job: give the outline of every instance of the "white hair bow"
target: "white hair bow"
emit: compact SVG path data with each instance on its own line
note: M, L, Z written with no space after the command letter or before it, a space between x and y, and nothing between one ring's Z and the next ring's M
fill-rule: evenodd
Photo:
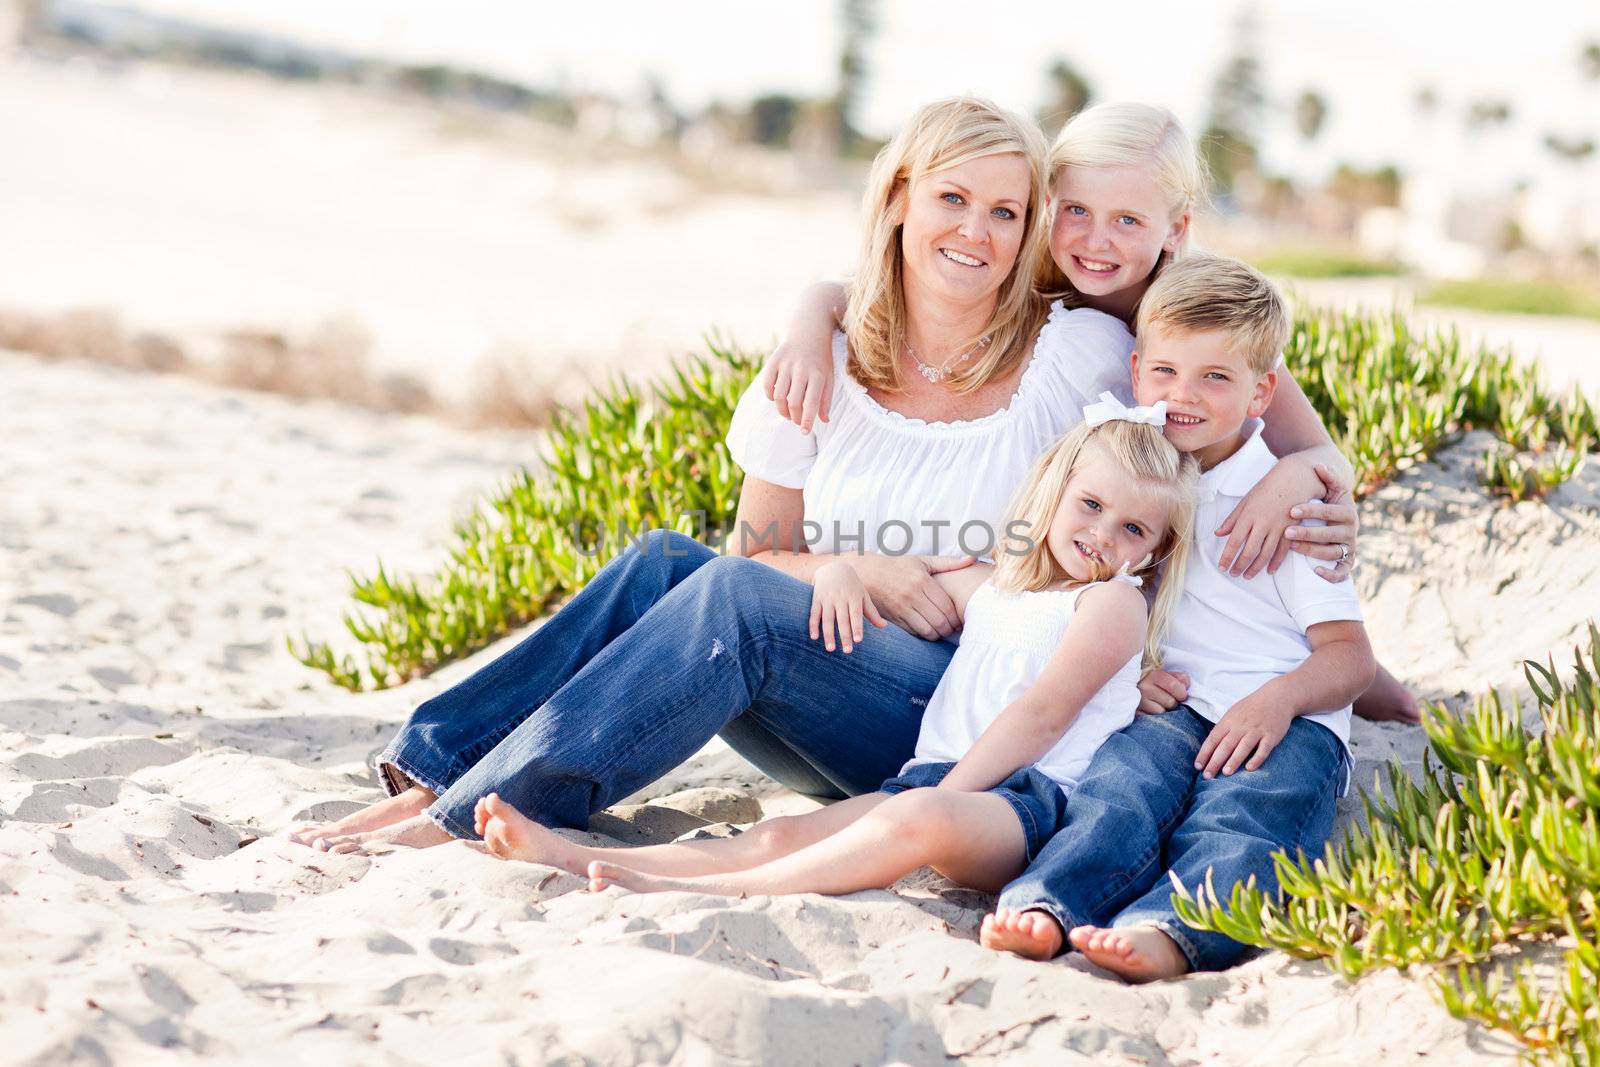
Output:
M1086 406L1084 410L1084 420L1091 428L1109 421L1126 421L1138 424L1146 424L1159 428L1164 427L1166 420L1167 404L1164 400L1150 406L1139 406L1129 407L1121 403L1113 393L1108 391L1100 393L1100 402Z

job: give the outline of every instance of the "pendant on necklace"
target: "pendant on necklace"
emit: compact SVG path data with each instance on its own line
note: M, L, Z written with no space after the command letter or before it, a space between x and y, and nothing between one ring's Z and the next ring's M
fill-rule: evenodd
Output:
M944 367L936 367L922 362L908 342L904 342L907 354L911 357L918 370L926 380L933 384L937 384L948 377L952 368L968 360L988 346L989 338L982 338L974 348L953 360Z

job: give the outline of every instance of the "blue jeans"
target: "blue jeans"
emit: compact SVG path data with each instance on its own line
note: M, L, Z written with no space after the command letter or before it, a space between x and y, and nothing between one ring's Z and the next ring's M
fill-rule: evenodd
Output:
M1323 725L1296 717L1282 742L1259 769L1206 780L1193 768L1195 759L1213 724L1184 704L1164 714L1142 715L1103 744L1067 802L1066 824L1022 875L1003 890L998 905L1012 909L1045 911L1067 932L1076 926L1156 925L1175 940L1194 970L1220 970L1238 963L1249 948L1219 934L1194 930L1181 923L1171 905L1170 871L1192 893L1211 873L1217 893L1226 900L1235 884L1253 876L1263 893L1274 896L1278 888L1271 854L1279 849L1319 853L1330 835L1345 753L1336 736Z
M417 782L440 795L427 814L454 837L473 838L473 807L490 791L545 825L583 829L592 814L639 790L685 761L719 733L736 751L783 784L808 795L836 798L874 791L912 756L924 708L955 650L953 643L925 641L896 626L870 628L848 656L809 639L810 585L754 560L721 556L681 533L658 532L616 557L568 604L516 647L451 688L422 703L376 762L391 794Z

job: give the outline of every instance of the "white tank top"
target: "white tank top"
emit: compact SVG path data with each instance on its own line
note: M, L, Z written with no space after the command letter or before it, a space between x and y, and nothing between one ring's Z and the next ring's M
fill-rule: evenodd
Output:
M999 714L1032 686L1060 644L1081 595L1101 582L1070 589L1005 594L988 581L973 592L967 605L960 644L925 711L914 756L900 773L918 764L960 761ZM1141 656L1137 653L1090 699L1061 739L1034 765L1068 792L1074 787L1098 748L1111 734L1132 723L1140 700L1138 690ZM1119 575L1112 579L1140 586L1138 577Z

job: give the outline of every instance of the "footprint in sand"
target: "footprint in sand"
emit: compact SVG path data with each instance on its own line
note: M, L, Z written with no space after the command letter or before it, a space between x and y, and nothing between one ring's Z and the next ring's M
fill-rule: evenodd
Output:
M38 607L62 617L73 617L82 605L78 600L67 594L54 593L52 594L33 594L17 598L16 604Z
M0 766L9 766L18 776L37 781L53 781L128 775L144 767L163 766L184 759L192 751L192 746L167 743L148 738L93 738L87 741L51 739L50 747L59 750L55 755L37 751L24 753L0 762Z
M517 954L517 949L512 945L502 942L487 944L480 944L445 938L432 938L428 944L429 950L442 961L457 965L468 966L487 961L500 959Z

